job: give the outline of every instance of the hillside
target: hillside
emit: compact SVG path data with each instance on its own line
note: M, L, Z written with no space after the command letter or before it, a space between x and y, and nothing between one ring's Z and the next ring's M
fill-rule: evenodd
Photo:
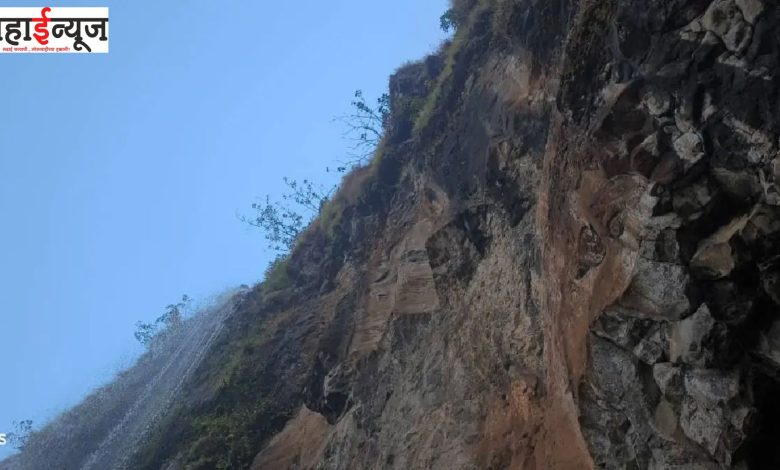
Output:
M402 67L389 78L391 122L371 164L354 170L268 282L238 295L218 332L158 418L152 419L137 445L119 441L121 464L134 469L372 469L780 468L780 284L780 192L774 181L780 177L780 6L763 0L460 0L453 5L460 22L454 38L433 55ZM36 469L62 451L52 447L16 460ZM91 468L93 448L59 468Z

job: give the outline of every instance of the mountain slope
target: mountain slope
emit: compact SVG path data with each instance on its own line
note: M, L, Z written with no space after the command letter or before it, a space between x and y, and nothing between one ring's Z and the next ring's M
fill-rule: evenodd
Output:
M281 269L290 284L273 292L263 284L244 294L201 364L130 462L130 468L206 469L223 468L704 468L776 468L780 463L777 394L780 389L780 290L780 197L775 183L780 131L780 9L775 2L756 0L465 1L454 2L460 25L454 39L433 56L399 69L390 79L392 121L372 163L347 175L339 192L303 236Z
M0 469L94 469L123 468L138 445L145 440L151 427L170 410L171 405L180 394L182 385L190 379L221 330L223 322L233 309L234 292L218 297L215 302L184 321L180 328L157 337L148 351L129 369L119 373L111 383L95 391L80 404L59 416L41 430L32 434L25 445L23 452L0 463Z

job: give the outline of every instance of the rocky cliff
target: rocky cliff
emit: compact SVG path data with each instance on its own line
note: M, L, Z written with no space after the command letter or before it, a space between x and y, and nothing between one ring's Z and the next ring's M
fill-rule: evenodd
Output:
M347 177L331 208L305 235L285 266L293 285L273 294L259 288L246 299L210 364L226 374L222 382L183 410L191 425L176 427L146 453L152 468L161 462L191 467L316 468L780 468L780 440L780 286L780 198L775 184L780 126L780 10L776 2L753 0L666 0L538 1L457 2L461 23L454 40L431 58L400 69L390 80L393 121L373 164Z
M131 468L543 469L620 468L780 468L780 193L774 181L780 176L780 8L774 0L464 0L453 5L461 23L453 40L432 56L398 70L390 80L392 119L372 164L353 172L280 269L290 283L275 292L261 284L244 296L184 393L134 456Z

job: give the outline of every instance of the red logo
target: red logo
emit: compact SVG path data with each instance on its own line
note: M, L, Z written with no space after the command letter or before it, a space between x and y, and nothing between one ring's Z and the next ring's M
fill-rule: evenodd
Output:
M34 28L35 32L36 32L33 36L39 44L44 45L48 44L49 32L47 28L47 23L49 22L49 18L45 15L51 11L51 7L44 7L41 11L41 18L33 18L32 21L34 23L38 23Z

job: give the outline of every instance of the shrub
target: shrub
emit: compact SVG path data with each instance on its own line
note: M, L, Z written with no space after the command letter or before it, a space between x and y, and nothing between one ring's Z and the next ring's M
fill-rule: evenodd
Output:
M282 196L282 201L272 201L268 195L264 202L252 204L251 208L257 212L251 217L241 216L240 220L249 225L262 230L268 243L268 248L280 254L287 254L293 247L297 239L311 218L317 215L329 199L335 187L327 191L309 180L304 179L302 183L285 177L284 181L288 188L288 192Z
M478 3L473 2L453 2L453 8L460 19L456 33L452 40L446 41L440 47L439 54L444 56L444 67L415 120L414 125L414 132L419 133L425 128L436 110L446 83L450 81L458 55L463 49L466 44L476 17L486 8L485 4L478 8L472 8Z
M347 128L343 135L353 144L348 159L335 169L342 173L352 168L364 165L382 140L390 117L390 96L386 93L382 94L376 101L374 106L369 105L361 90L357 90L351 103L353 109L351 113L337 118Z
M136 330L133 335L140 343L146 347L150 347L154 344L160 342L163 338L175 333L181 328L184 318L187 313L191 303L191 299L188 295L184 294L179 303L166 305L165 312L152 323L146 323L140 321L136 323Z
M452 30L456 30L459 25L460 21L458 14L456 10L450 7L445 13L441 15L440 20L440 28L446 33Z
M285 289L291 286L292 283L288 273L288 256L284 255L278 257L267 266L265 273L265 277L262 286L262 292L265 294Z

